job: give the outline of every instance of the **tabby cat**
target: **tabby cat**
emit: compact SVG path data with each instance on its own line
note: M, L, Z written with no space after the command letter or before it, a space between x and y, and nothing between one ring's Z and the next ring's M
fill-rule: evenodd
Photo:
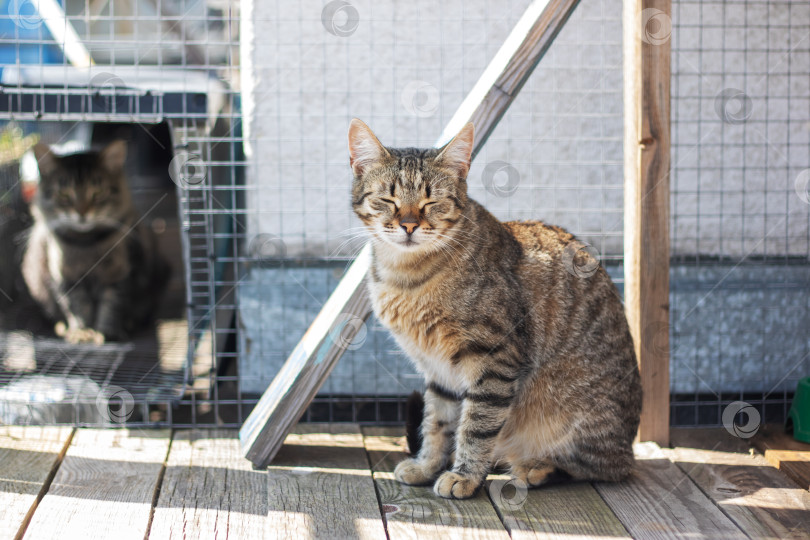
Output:
M513 475L531 487L545 483L556 469L576 479L616 481L626 477L634 464L631 444L638 428L642 395L633 344L619 294L606 272L572 235L562 229L536 221L503 223L466 195L474 134L473 124L467 124L453 140L440 149L385 148L366 125L355 118L349 128L349 149L353 172L352 203L355 212L370 232L373 255L368 286L375 313L427 379L419 454L398 464L394 474L400 482L413 485L433 484L436 495L447 498L471 498L495 464L509 467ZM594 272L576 272L577 268L594 268Z
M34 151L40 173L40 182L31 209L34 221L23 256L22 273L30 294L56 323L55 331L70 343L91 342L100 344L107 340L123 340L147 321L167 280L168 266L157 252L151 230L139 224L124 169L127 153L126 141L115 140L101 150L58 156L45 144L36 144Z

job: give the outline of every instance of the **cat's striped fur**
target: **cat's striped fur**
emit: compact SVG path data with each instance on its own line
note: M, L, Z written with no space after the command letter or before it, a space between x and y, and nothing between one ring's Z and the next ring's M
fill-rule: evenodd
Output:
M565 230L536 221L502 223L467 195L466 177L469 170L474 130L470 123L442 150L384 148L365 124L353 119L349 133L350 156L355 177L352 194L354 210L371 232L373 254L369 289L375 313L427 379L421 446L418 455L399 464L394 475L406 484L434 483L434 491L442 497L465 498L473 495L495 462L510 466L512 473L531 486L541 485L556 468L578 479L618 480L628 475L633 463L631 444L638 426L642 393L633 345L618 292L603 268ZM575 272L575 268L595 268L594 272Z

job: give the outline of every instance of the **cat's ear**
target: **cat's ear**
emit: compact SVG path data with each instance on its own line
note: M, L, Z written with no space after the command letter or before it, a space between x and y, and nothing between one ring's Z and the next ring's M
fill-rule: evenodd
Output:
M99 154L99 159L102 166L110 172L119 172L123 170L127 155L127 143L123 140L115 140L106 146Z
M357 178L361 177L368 169L390 155L368 126L359 119L353 118L350 124L348 135L348 140L350 159L350 163L354 173Z
M40 176L47 175L51 173L57 168L58 164L57 159L58 159L52 151L49 145L40 142L34 145L33 150L37 163L40 174Z
M470 169L474 138L474 126L471 122L466 124L454 138L442 148L435 160L443 167L456 171L458 177L465 179Z

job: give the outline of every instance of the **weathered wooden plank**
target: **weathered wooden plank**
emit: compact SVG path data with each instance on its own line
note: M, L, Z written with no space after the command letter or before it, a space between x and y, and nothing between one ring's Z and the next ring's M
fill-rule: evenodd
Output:
M348 320L363 321L370 315L371 306L366 293L366 276L370 263L370 246L366 245L341 281L240 430L240 439L245 456L257 466L264 467L270 462L289 429L297 422L335 364L362 325L344 323ZM472 155L476 155L560 30L579 0L534 0L506 41L460 106L437 141L436 147L446 143L468 122L473 121L477 127Z
M624 165L625 173L624 246L625 306L635 346L644 392L639 437L641 441L653 441L663 446L668 446L669 414L669 183L670 165L670 62L671 0L624 0Z
M267 522L268 537L285 538L361 538L378 539L386 536L360 430L356 425L337 425L299 424L289 436L268 469L267 487L269 512Z
M705 494L715 501L723 512L728 516L751 538L810 538L810 494L796 485L781 472L771 466L762 455L702 450L687 448L676 448L672 450L664 449L664 453L692 478Z
M487 483L491 500L498 510L502 520L512 539L547 539L576 537L589 539L616 538L631 538L622 524L602 499L590 483L580 482L561 483L528 490L507 476L490 475Z
M268 508L266 472L254 470L249 462L242 458L236 430L185 430L174 434L159 497L154 512L149 537L158 539L215 537L225 539L259 539L265 537L265 524Z
M748 443L748 439L744 439L731 434L724 428L672 428L670 431L670 446L722 452L732 452L750 454L751 447Z
M78 429L75 434L47 494L43 498L26 531L25 538L37 539L41 538L124 539L143 539L147 531L153 502L170 443L169 430L140 431L124 429Z
M396 464L406 457L406 446L402 428L363 427L363 432L365 443L386 522L387 531L390 539L411 538L508 539L508 535L489 499L486 490L482 489L474 498L462 501L442 499L434 494L430 486L421 487L404 485L395 480L393 473Z
M0 426L0 538L15 538L23 532L43 496L67 449L73 430L67 427Z
M595 483L595 487L605 501L633 537L637 539L670 538L746 538L742 531L722 513L706 495L702 493L689 477L665 456L658 446L653 443L636 444L637 466L631 478L620 483Z
M803 443L795 440L792 436L786 434L782 426L769 424L762 427L751 440L753 446L763 454L770 464L782 471L802 488L806 490L810 488L810 444Z

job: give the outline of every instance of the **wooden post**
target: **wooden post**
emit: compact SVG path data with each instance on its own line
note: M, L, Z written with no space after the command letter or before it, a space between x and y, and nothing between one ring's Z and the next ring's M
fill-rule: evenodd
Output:
M634 340L644 391L643 407L638 437L642 441L653 441L664 447L669 443L669 229L670 107L671 0L624 0L624 108L625 126L624 151L625 185L625 254L624 263L626 312Z

